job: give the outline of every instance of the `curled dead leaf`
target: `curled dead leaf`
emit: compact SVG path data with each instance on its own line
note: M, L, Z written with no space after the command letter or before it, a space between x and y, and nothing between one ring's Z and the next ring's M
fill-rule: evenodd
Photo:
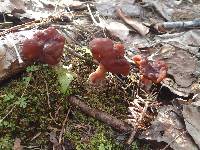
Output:
M144 25L136 20L131 18L131 17L125 15L125 14L119 7L116 12L119 17L126 23L129 25L141 35L144 36L148 34L149 32L149 28Z

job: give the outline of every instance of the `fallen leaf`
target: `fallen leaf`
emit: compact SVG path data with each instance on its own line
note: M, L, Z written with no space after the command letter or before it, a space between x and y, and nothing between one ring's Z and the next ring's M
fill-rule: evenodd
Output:
M129 30L130 31L128 27L123 24L119 22L113 21L115 22L111 22L106 25L106 29L113 35L117 37L123 41L126 41L129 34Z
M160 13L160 15L168 21L176 21L180 20L181 21L185 20L189 20L193 19L198 18L200 17L200 6L199 4L185 3L184 0L143 0L143 2L151 7L153 6L156 10L156 11Z
M117 7L121 8L125 13L126 14L130 16L137 16L135 17L141 16L141 15L143 11L142 7L141 6L136 4L135 1L136 0L111 0L113 1L109 0L95 0L95 6L100 15L113 18L116 18L116 14L115 12Z
M56 72L58 76L57 79L58 77L58 81L60 85L60 89L61 93L64 93L62 94L66 93L69 88L70 83L73 81L74 77L72 73L71 73L66 69L62 67L57 67L56 70Z
M118 8L116 12L117 12L117 14L123 21L129 25L141 35L144 36L149 33L149 28L144 25L136 20L131 18L130 17L125 15L125 14L122 10Z
M172 106L163 106L158 110L158 114L154 121L152 122L150 128L143 132L139 137L141 139L151 140L155 140L158 142L165 142L169 144L169 146L175 150L197 150L199 149L193 141L189 135L185 130L184 124L183 123L178 115L180 112Z

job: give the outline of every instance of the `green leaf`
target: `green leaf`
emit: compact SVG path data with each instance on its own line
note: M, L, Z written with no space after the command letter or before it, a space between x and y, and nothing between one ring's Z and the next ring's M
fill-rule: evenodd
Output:
M20 106L22 108L26 108L27 104L27 97L21 97L17 99L19 100L15 102L15 104Z
M69 89L69 86L71 82L72 82L74 78L73 74L67 71L66 69L62 68L57 68L56 71L58 75L58 81L60 85L60 89L61 93L65 94Z

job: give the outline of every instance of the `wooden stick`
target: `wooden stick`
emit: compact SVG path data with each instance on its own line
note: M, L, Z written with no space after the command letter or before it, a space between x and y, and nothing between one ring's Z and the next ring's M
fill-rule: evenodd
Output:
M88 115L101 121L109 125L115 129L121 132L128 132L128 133L132 131L133 129L133 128L123 121L118 119L115 117L111 115L101 111L97 109L92 108L87 105L78 98L74 96L70 96L68 99L68 101L71 105L76 106L78 106L81 110L82 111Z
M166 32L166 30L175 29L183 29L196 28L200 28L200 19L195 19L197 20L187 21L182 21L172 22L168 22L158 23L154 25L154 28L159 32Z

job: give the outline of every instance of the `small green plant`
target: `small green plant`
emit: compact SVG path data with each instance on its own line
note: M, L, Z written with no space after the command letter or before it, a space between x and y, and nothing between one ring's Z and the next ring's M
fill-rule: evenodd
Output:
M15 125L12 123L2 119L0 119L0 129L3 128L1 129L6 128L13 128Z
M105 131L103 130L101 131L100 131L93 136L91 137L89 145L88 143L86 144L83 142L79 142L75 144L77 144L76 147L77 150L88 150L86 149L91 150L118 150L122 149L122 145L120 144L118 144L112 141L112 139L105 135Z
M17 101L16 100L15 104L20 106L22 108L26 108L27 104L28 100L27 102L27 97L19 97Z
M20 106L22 108L26 108L27 104L28 100L27 102L27 97L23 96L19 97L16 96L14 92L14 94L10 93L8 93L8 94L4 96L3 101L3 102L8 103L6 104L12 103L13 106L13 101L15 100L14 104Z
M3 101L7 103L11 102L14 98L15 96L15 94L9 93L7 94L3 97Z

